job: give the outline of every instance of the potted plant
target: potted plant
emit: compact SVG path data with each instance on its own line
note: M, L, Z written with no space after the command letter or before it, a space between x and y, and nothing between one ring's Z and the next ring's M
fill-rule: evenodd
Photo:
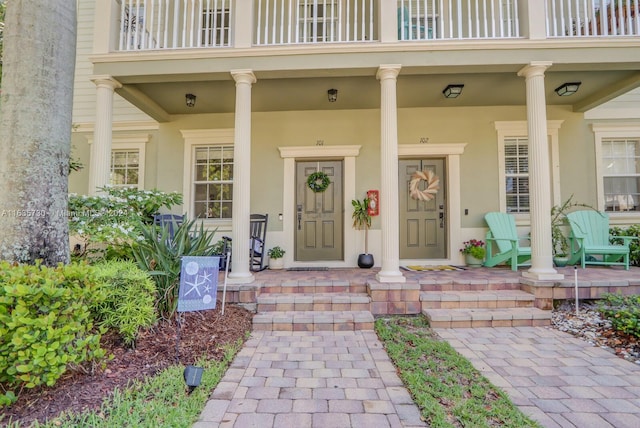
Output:
M560 205L553 206L551 210L551 223L553 259L556 266L563 267L568 263L570 256L570 244L568 239L562 230L568 225L567 214L576 207L582 207L591 209L595 209L588 204L578 203L573 201L573 195L571 195L565 202Z
M460 249L460 252L465 255L465 261L467 266L474 267L478 267L482 266L486 253L485 244L484 242L476 239L472 239L463 243L463 248Z
M276 246L270 249L269 249L267 253L269 257L269 269L273 270L278 269L283 269L284 263L283 257L285 253L285 250L278 246Z
M358 258L358 266L361 268L369 268L373 267L374 263L373 255L368 253L368 230L371 225L371 217L368 211L370 199L365 198L361 201L356 199L352 200L354 211L352 215L353 223L353 228L364 230L364 240L365 244L364 253L360 254Z

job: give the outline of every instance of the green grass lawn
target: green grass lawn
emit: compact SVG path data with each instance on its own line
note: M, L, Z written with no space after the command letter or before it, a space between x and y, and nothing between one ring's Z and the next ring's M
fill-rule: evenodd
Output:
M430 329L426 318L420 317L395 317L378 319L375 324L375 328L401 378L420 410L423 419L434 428L445 427L494 427L498 426L519 427L541 427L526 416L509 400L506 394L494 386L473 367L471 363L455 351L447 342L443 341Z

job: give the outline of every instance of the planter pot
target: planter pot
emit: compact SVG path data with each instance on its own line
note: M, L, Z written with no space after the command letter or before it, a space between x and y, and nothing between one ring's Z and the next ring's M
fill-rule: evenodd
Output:
M480 267L484 264L482 259L478 259L469 254L465 254L465 262L468 267Z
M554 256L553 259L554 263L556 267L564 267L567 265L569 258L570 257L564 256Z
M360 254L358 258L358 266L361 268L370 268L374 266L374 259L372 254Z
M275 259L270 257L269 262L269 269L272 270L278 270L283 269L284 265L284 260L283 258L279 258Z

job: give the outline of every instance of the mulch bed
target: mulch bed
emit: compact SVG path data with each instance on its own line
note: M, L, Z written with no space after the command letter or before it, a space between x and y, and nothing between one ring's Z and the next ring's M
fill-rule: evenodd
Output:
M169 366L176 364L176 345L177 323L162 321L152 328L141 332L136 342L135 349L125 348L115 333L109 333L103 336L102 345L108 355L113 354L114 358L108 362L104 370L98 369L91 373L86 370L76 370L65 374L52 388L36 388L22 391L17 402L0 414L0 426L11 420L27 427L36 420L42 422L57 416L64 411L80 413L86 410L96 410L115 388L123 388L133 380L153 376ZM220 361L223 356L223 346L244 339L247 332L251 330L252 313L240 307L227 305L222 317L219 303L216 310L185 313L180 335L179 358L180 364L185 365L194 364L201 356Z

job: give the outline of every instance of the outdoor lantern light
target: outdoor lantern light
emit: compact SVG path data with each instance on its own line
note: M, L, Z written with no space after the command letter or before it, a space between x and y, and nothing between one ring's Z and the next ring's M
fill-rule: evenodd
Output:
M464 86L463 84L449 84L443 91L444 96L447 98L457 98L462 92L462 90Z
M203 372L203 368L190 365L185 367L184 373L184 377L186 384L189 388L189 393L191 393L196 387L200 385L202 377Z
M329 102L336 102L337 100L338 90L336 89L330 89L326 92L328 93L328 98Z
M196 96L193 94L188 93L188 94L185 95L186 99L186 103L187 107L194 107L196 102Z
M557 88L555 90L558 96L569 96L577 92L581 84L581 82L567 82L569 83L565 83Z

